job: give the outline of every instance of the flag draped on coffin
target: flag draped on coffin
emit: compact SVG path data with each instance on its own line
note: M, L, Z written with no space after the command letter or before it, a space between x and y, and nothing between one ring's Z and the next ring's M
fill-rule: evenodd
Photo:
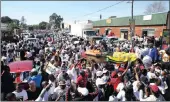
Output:
M135 54L136 53L132 53L120 52L115 52L114 51L113 56L107 56L107 60L110 61L117 63L123 63L128 61L132 61L131 62L136 60L137 58Z

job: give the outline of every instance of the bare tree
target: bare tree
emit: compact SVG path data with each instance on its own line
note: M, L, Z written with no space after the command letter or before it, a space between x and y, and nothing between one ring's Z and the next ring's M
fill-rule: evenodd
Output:
M148 5L144 13L147 14L149 14L161 12L165 12L166 10L165 4L161 1L157 2L156 1L152 3L153 4Z

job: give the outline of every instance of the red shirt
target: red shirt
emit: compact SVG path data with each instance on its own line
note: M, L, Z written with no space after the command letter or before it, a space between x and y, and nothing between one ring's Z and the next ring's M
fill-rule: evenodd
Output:
M77 68L82 69L82 67L81 63L78 63L77 66Z
M87 75L86 73L85 77L80 76L82 75L78 76L77 81L77 85L80 86L81 84L82 87L86 87L87 81Z
M111 81L109 82L113 87L113 88L116 92L116 89L118 85L121 81L121 77L117 77L119 78L111 78Z
M16 76L15 83L21 83L22 82L20 78L20 76L18 76L17 78Z

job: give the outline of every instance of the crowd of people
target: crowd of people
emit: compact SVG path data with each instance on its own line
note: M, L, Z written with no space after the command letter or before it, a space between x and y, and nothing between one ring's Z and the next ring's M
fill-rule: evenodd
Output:
M82 40L77 43L73 43L70 36L66 35L58 34L57 38L52 44L48 38L43 38L34 42L29 42L22 39L17 43L9 43L5 42L1 47L2 48L1 53L2 57L1 58L1 101L12 101L170 101L170 64L169 60L163 60L163 52L159 54L160 50L160 46L155 46L155 43L151 41L150 43L147 42L135 40L133 45L128 41L114 45L113 48L113 52L120 51L132 52L136 54L137 58L136 60L132 62L128 61L124 63L119 64L108 62L99 63L94 60L88 60L82 57L82 53L90 49L103 49L107 52L108 46L102 42L98 44L92 45L86 40ZM33 60L33 69L30 71L15 73L10 73L10 68L8 64L18 60L17 59L18 57L21 61L28 60ZM168 50L164 51L164 55L169 56ZM55 68L52 70L48 70L49 66Z

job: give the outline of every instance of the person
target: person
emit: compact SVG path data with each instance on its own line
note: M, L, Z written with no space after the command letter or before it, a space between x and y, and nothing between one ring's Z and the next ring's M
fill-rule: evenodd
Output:
M158 61L159 56L158 55L158 51L154 46L153 48L153 44L151 44L150 47L149 54L148 54L152 59L153 63Z
M98 80L98 88L99 92L98 93L98 101L106 101L105 96L104 85L107 83L101 78L99 79Z
M16 86L16 90L13 92L16 96L17 98L23 100L21 101L25 101L28 100L28 96L27 92L23 89L23 87L21 83L18 83Z
M87 76L84 70L82 70L81 69L80 74L77 79L77 82L76 83L78 87L86 87L87 83Z
M100 81L100 80L103 76L103 72L101 71L97 71L96 74L97 77L96 82L96 86L99 87Z
M28 96L28 100L36 100L39 95L39 93L36 87L36 85L34 81L30 81L29 84L29 89L27 91Z
M93 92L89 92L87 88L85 87L78 87L75 94L75 99L74 97L73 101L93 101L94 99L98 94L98 89L95 85L93 86L94 90Z
M37 89L37 91L38 89L40 94L41 86L40 88L42 77L43 76L39 73L38 73L36 69L32 69L30 73L31 75L29 79L28 78L28 82L33 81L35 82Z
M57 98L56 101L65 101L65 96L67 88L66 87L66 82L65 81L61 81L60 80L59 85L58 87L54 89L54 94L57 94Z
M43 89L36 100L34 101L48 101L49 97L49 96L48 92L50 88L52 85L53 84L49 84L46 86L43 86ZM44 82L44 85L46 85L48 83Z
M6 101L17 101L16 95L13 93L8 93L6 97Z
M8 93L13 92L15 90L15 86L13 82L14 82L14 78L11 76L10 72L10 68L7 66L6 65L4 66L1 65L2 72L1 73L1 86L2 84L1 89L1 93L3 96L2 95L2 100L4 100L4 99Z
M52 74L51 74L48 76L49 82L47 83L51 84L52 84L52 85L49 90L49 94L53 94L54 92L54 91L56 84L56 80L54 75Z
M69 76L67 72L66 74L66 66L62 66L61 69L61 73L59 74L57 80L58 78L58 81L64 80L66 82L67 86L70 86L71 81Z
M145 90L146 94L148 97L144 99L143 97L140 98L140 101L165 101L164 97L159 93L159 88L157 87L157 85L149 85L148 89ZM148 96L149 93L151 94ZM140 95L143 96L143 95ZM148 90L148 89L150 89ZM142 94L142 93L141 94Z
M103 71L103 77L101 77L105 80L103 81L109 82L110 81L109 72L108 70L104 68Z

